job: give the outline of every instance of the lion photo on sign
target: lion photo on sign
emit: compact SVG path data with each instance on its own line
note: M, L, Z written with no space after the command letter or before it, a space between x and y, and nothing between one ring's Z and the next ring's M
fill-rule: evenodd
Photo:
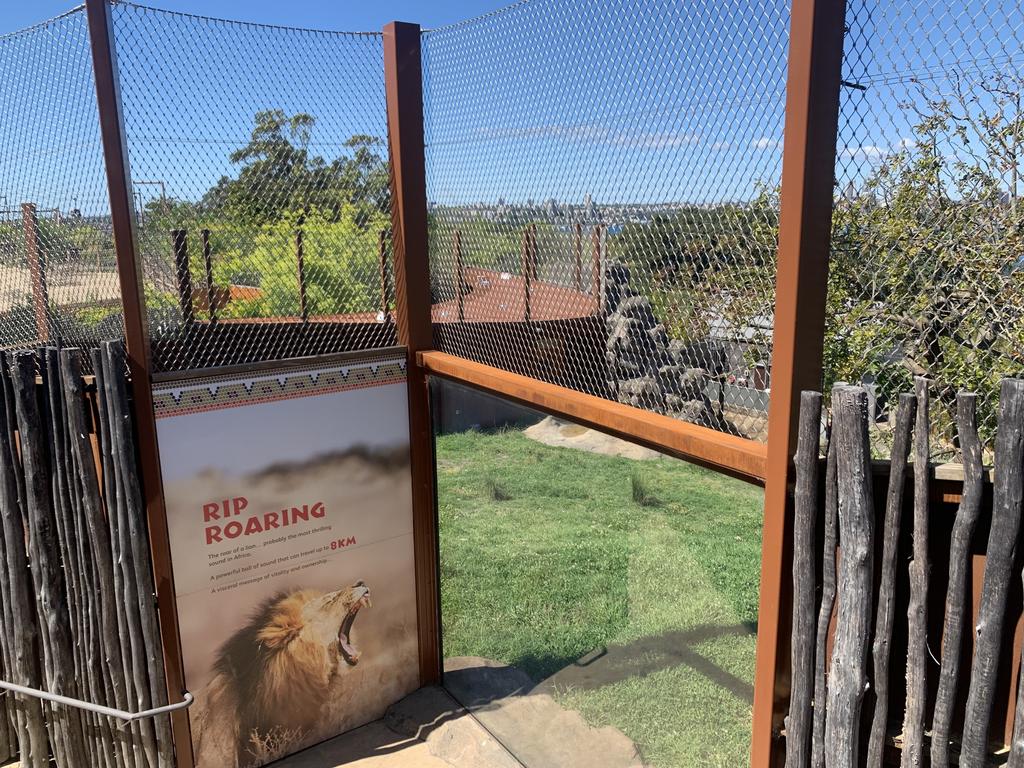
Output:
M331 694L343 689L344 675L359 663L360 653L353 640L353 627L359 610L370 606L370 589L361 579L347 588L328 593L310 590L297 590L276 595L259 606L247 624L221 645L214 666L214 675L205 689L204 710L196 720L195 748L197 765L245 768L262 765L286 754L316 735L310 732L310 725L318 723Z

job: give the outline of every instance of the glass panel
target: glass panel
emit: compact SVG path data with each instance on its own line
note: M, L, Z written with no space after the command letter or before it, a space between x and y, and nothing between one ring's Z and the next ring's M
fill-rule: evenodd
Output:
M617 765L684 766L737 766L748 760L754 666L763 495L760 489L576 425L437 379L432 384L435 423L440 526L442 612L446 686L524 765Z

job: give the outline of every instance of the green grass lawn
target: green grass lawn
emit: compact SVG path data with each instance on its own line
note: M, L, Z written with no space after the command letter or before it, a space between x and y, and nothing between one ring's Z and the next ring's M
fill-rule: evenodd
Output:
M658 768L742 765L748 752L759 572L762 490L676 460L637 461L545 446L511 432L450 434L437 439L444 647L446 656L483 656L517 666L594 725L614 725L638 743L646 762ZM595 650L603 653L591 666L599 680L576 685L571 664Z

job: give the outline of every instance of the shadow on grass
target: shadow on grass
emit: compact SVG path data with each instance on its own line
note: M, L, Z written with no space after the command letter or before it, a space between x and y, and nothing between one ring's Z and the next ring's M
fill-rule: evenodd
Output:
M756 635L756 625L749 624L731 625L704 625L685 630L675 630L639 639L630 643L605 646L575 660L559 659L548 657L527 657L520 660L520 665L529 669L560 667L559 671L536 683L525 674L497 674L494 667L472 667L449 670L445 674L445 685L463 705L478 709L502 698L531 694L555 694L561 690L593 690L636 677L642 677L679 666L687 666L749 705L753 703L753 685L717 665L696 650L697 645L723 637Z

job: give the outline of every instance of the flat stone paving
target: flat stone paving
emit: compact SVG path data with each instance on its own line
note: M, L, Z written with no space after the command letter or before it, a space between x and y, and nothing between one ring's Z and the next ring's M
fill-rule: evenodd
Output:
M273 764L272 768L486 768L642 768L642 761L636 747L623 733L611 727L593 728L576 712L563 709L548 693L536 688L530 678L517 669L485 659L466 657L446 661L446 683L451 692L437 686L420 689L388 709L384 718Z

